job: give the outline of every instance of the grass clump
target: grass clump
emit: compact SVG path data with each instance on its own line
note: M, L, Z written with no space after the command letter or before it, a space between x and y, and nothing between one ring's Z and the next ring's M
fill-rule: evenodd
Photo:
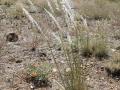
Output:
M85 57L90 57L94 56L99 59L101 60L101 59L109 57L108 56L108 50L107 43L103 40L97 40L91 39L88 37L89 38L84 41L82 41L81 45L82 43L81 51L81 55ZM101 37L100 39L102 39Z
M68 62L69 67L67 67L64 71L64 77L63 75L64 82L64 86L65 90L87 90L87 88L85 80L86 78L85 79L86 75L86 68L85 68L83 63L82 60L78 59L79 55L77 53L77 56L75 52L73 55L73 57L71 61L73 63Z
M34 84L33 85L37 88L41 87L39 88L44 87L49 87L50 85L49 76L51 72L52 68L51 70L51 65L45 62L40 64L35 64L29 65L27 73L26 80L29 84L30 82Z
M17 4L11 7L8 11L9 16L12 18L16 19L20 19L24 17L24 16L23 12L19 4L17 2Z
M89 19L98 20L105 19L109 19L109 17L110 13L109 15L110 11L109 8L107 6L107 2L104 0L94 0L90 1L83 1L80 5L80 13Z
M120 31L118 32L116 32L113 37L117 40L119 40L120 38Z
M86 75L87 67L84 66L86 65L81 58L80 54L80 50L78 46L76 44L72 43L71 45L67 44L67 47L63 46L64 47L61 47L65 49L63 50L66 60L65 58L66 65L65 65L66 67L62 69L64 70L59 73L63 76L59 79L61 79L63 87L64 87L64 90L87 90L86 81L85 83L86 79Z
M119 2L119 0L109 0L107 1L114 2Z
M112 58L113 59L105 63L106 70L109 76L112 76L113 78L116 77L120 79L120 53L115 53Z
M0 5L7 5L5 6L10 7L12 5L14 5L17 0L0 0Z
M63 31L63 26L62 28L57 19L56 18L53 13L49 12L46 8L45 10L46 12L49 16L54 22L55 24L58 28L58 35L54 34L53 34L52 30L51 32L53 36L59 43L62 49L61 51L64 58L65 58L64 61L66 63L60 65L58 62L62 62L57 60L59 59L56 59L55 53L54 53L52 48L50 47L49 36L43 32L43 31L36 21L34 20L28 11L24 8L23 9L23 10L30 21L35 25L36 25L37 29L41 32L41 34L47 42L48 47L51 53L54 63L54 64L56 67L58 72L56 73L58 73L61 84L60 86L63 86L64 90L86 90L87 87L85 83L86 83L85 80L85 76L86 70L85 70L86 68L84 67L83 60L80 59L80 57L79 50L80 52L78 45L75 46L77 46L76 48L78 49L78 53L74 53L72 52L73 50L72 45L71 47L72 40L70 35L69 32L71 30L73 30L70 25L72 25L68 23L70 22L67 23L68 26L66 27L68 31ZM72 14L71 13L73 12L69 13L68 14L69 10L68 10L68 11L64 11L64 14L68 15L68 17L66 15L65 19L68 19L65 21L69 20L68 21L72 21L73 19L69 17L71 14L71 17L73 17ZM75 31L77 32L78 30L75 25L74 23L74 32ZM64 32L66 33L67 37L65 38L61 37L64 35ZM38 79L38 76L41 77L41 75L39 75L39 72L37 76L35 72L35 77L37 77ZM78 34L76 38L77 40L78 42ZM66 7L67 9L70 9L71 12L71 10L72 9ZM63 3L66 4L66 3L67 2ZM30 76L32 75L30 74L29 74ZM63 8L64 8L64 7L60 7ZM46 33L48 33L47 31ZM66 69L67 67L67 71ZM68 69L69 67L69 71ZM35 79L37 78L33 78Z
M95 57L101 60L101 59L109 57L108 56L108 49L106 43L103 41L98 41L100 42L96 43L95 47L94 45L95 50L94 51Z
M82 56L87 57L91 57L92 56L94 52L93 47L91 43L92 42L86 41L88 42L84 42L82 48L81 47L81 52Z
M119 0L118 1L117 3L117 0L111 0L111 3L110 0L93 0L87 1L89 0L85 1L87 0L82 0L79 6L80 11L80 15L81 14L90 20L109 20L116 17L116 16L119 17L118 14L120 13L119 10L120 10L119 7Z

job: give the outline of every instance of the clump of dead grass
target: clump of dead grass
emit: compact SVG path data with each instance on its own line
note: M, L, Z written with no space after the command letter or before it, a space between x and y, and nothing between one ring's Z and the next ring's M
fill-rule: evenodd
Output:
M110 19L116 17L114 16L118 16L119 10L119 4L114 2L110 2L107 0L96 0L86 1L82 0L79 6L79 8L80 14L81 14L87 18L89 19L96 20L101 20L105 19L110 20Z
M62 49L62 50L65 60L64 62L67 62L62 66L65 68L60 68L59 64L55 57L55 53L53 51L50 46L49 39L48 34L49 36L48 32L44 33L42 29L38 23L37 22L23 6L22 9L23 10L25 14L32 23L34 25L35 25L41 34L40 35L46 40L47 44L52 56L54 63L54 64L56 67L58 71L59 76L59 80L60 78L62 84L60 86L66 90L86 90L87 88L86 84L85 83L85 78L86 68L84 66L83 62L80 58L79 56L80 56L79 52L77 54L75 53L71 53L73 50L72 46L70 45L72 45L72 41L71 37L69 33L70 30L74 30L76 33L80 30L76 27L76 25L74 20L74 16L73 12L74 13L72 9L70 7L68 2L66 2L63 0L64 7L60 7L64 9L62 10L66 10L63 13L65 17L66 21L65 23L69 26L67 26L68 31L64 30L63 26L62 28L61 26L57 20L55 15L53 12L49 11L46 9L44 9L49 16L54 22L55 24L58 28L58 32L57 36L54 32L50 31L50 35L52 35L59 43ZM63 38L63 36L64 32L67 36L67 38ZM78 43L77 44L77 46L76 44L78 51L81 51L80 50L78 44ZM76 38L77 43L78 42L78 34L77 34ZM71 28L71 26L73 23L73 28ZM49 7L52 6L51 4ZM67 44L67 48L66 46ZM69 47L69 51L68 49ZM68 42L65 42L66 41Z
M95 50L94 51L95 57L100 59L100 60L104 58L107 58L108 56L108 51L107 44L103 41L98 41L100 42L96 43L95 47L94 45Z
M86 41L82 43L83 45L82 44L81 52L82 56L86 57L90 57L93 56L94 50L94 48L90 40L89 40L87 41Z
M20 19L24 17L26 15L24 15L19 3L14 4L16 5L10 7L8 10L8 16L15 19Z
M14 5L17 0L0 0L0 5L7 5L5 6L10 7L12 5Z
M120 30L119 32L115 32L114 36L113 37L117 40L119 40L120 38Z
M107 58L109 56L108 53L108 47L107 43L103 40L96 40L92 39L88 38L90 39L86 39L83 41L82 41L81 45L82 43L81 50L81 55L85 57L94 57L94 56L99 59L102 60L103 58Z
M81 34L83 33L81 31L80 43L82 44L80 45L81 49L81 55L85 57L95 57L101 60L104 58L106 58L110 55L108 55L109 50L107 42L106 38L107 40L106 35L107 35L102 29L104 28L99 27L102 25L98 26L98 31L94 33L95 32L90 32L90 30L88 28L84 29L86 33ZM86 30L87 29L89 30Z
M106 70L108 74L109 75L113 77L119 77L120 79L120 53L118 52L117 52L114 54L113 55L111 60L106 62L105 64Z

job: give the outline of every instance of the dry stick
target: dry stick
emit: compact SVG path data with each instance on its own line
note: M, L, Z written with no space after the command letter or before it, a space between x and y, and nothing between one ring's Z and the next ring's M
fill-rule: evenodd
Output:
M45 34L44 34L42 30L38 24L32 17L24 7L22 7L23 10L28 18L32 23L36 25L37 29L41 32L41 36L42 34L43 36L47 42L47 44L51 52L52 56L54 60L54 62L57 68L61 78L63 81L62 75L60 71L59 67L55 58L51 48L50 49L50 44L48 39Z

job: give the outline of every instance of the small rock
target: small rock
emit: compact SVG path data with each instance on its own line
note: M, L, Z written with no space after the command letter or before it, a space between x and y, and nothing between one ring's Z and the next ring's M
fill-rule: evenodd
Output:
M46 53L42 52L40 52L39 55L41 57L46 57L47 56Z
M16 63L22 63L22 60L17 60Z
M116 49L116 50L120 50L120 46L119 45Z
M111 49L113 53L114 52L117 51L115 49Z
M57 69L55 68L53 68L53 72L57 72Z
M66 72L70 72L72 70L70 68L66 68Z
M13 42L19 41L18 40L18 35L15 33L9 33L6 37L6 41Z

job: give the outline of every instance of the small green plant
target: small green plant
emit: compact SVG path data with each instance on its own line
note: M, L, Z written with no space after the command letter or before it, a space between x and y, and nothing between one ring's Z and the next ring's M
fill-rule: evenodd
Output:
M29 83L32 82L33 83L35 87L46 87L50 86L49 76L51 72L52 68L51 70L51 65L45 62L44 63L38 64L29 65L28 70L27 76L28 75L26 79L28 83L29 81Z

